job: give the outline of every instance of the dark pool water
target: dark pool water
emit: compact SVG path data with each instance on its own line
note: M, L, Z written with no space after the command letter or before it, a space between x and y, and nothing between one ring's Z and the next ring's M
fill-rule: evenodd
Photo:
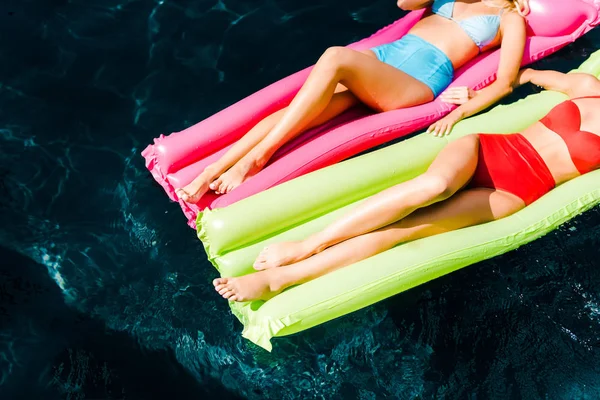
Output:
M600 399L600 211L593 209L552 234L514 252L465 269L299 335L275 340L273 353L268 353L241 338L241 327L209 284L215 273L193 231L187 227L177 205L170 203L145 169L139 152L157 135L183 129L281 77L312 63L326 46L358 40L401 16L392 0L224 0L3 0L0 4L0 399L366 399ZM567 71L600 47L600 33L596 30L536 66ZM532 91L528 87L513 95L512 100Z

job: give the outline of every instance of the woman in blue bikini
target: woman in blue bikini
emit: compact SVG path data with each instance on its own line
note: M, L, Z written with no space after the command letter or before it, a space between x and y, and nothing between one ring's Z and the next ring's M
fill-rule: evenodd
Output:
M177 190L178 197L187 202L196 203L206 191L212 190L219 194L231 191L249 177L261 170L277 149L303 131L327 121L361 102L379 112L414 106L432 101L451 83L454 71L483 51L502 46L496 81L478 93L476 97L461 105L430 127L429 131L436 135L446 135L455 123L482 110L511 92L521 64L526 38L526 25L523 16L528 13L528 0L398 0L398 6L405 10L416 10L431 6L430 10L402 39L367 50L358 51L343 47L333 47L326 50L312 70L303 86L288 107L274 113L260 122L242 138L218 161L210 165L190 184ZM458 103L460 99L446 96L446 101Z

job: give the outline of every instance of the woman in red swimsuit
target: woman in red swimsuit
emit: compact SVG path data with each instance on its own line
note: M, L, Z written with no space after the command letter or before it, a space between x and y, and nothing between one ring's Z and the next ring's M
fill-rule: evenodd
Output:
M519 73L517 85L531 82L550 90L560 91L569 95L570 99L554 107L545 117L522 132L508 135L488 134L473 134L452 142L441 151L425 173L413 179L387 189L369 198L353 210L321 231L300 242L280 243L264 248L253 266L258 272L236 278L219 278L214 281L215 288L223 297L232 301L243 301L269 297L290 286L305 282L344 266L351 264L391 248L397 244L506 217L535 201L558 185L585 173L600 167L600 81L591 75L582 73L564 74L557 72L526 69Z

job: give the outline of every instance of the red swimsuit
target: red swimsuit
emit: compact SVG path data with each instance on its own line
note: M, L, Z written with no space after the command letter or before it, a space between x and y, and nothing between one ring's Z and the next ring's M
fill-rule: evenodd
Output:
M528 140L518 133L506 135L498 134L479 134L480 143L478 165L471 181L468 187L480 187L504 190L521 198L527 205L532 203L555 187L555 181L544 161ZM576 167L581 174L600 168L600 136L581 130L581 115L578 106L570 99L554 107L540 122L549 129L561 136L567 146L571 157ZM600 96L589 96L596 98Z

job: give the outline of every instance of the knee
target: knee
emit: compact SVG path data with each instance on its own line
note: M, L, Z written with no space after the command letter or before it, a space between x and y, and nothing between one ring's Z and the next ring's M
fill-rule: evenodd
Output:
M351 50L347 48L339 46L335 46L327 49L320 58L317 64L321 68L333 70L338 71L350 62L351 54Z
M427 192L430 195L428 197L434 198L440 200L446 199L452 196L457 190L455 186L451 180L441 175L437 174L426 173L422 176L423 180L423 190Z

